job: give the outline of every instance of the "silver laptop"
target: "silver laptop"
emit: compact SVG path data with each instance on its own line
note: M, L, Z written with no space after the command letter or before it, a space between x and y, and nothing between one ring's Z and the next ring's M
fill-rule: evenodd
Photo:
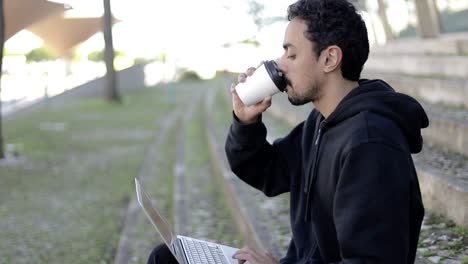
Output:
M135 177L135 184L138 202L141 206L148 217L150 221L160 234L165 243L179 263L184 264L237 264L238 260L232 258L233 254L239 249L188 237L179 235L174 236L167 222L153 205L147 193L143 189L138 179Z

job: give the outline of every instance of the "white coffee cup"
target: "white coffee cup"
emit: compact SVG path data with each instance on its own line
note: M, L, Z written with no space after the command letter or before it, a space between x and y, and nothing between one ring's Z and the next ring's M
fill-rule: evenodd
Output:
M279 92L283 92L286 86L286 81L282 73L278 70L275 61L265 61L258 67L252 76L247 77L246 81L242 83L238 83L235 88L238 95L244 105L249 106L257 103L263 100L266 96L271 96Z

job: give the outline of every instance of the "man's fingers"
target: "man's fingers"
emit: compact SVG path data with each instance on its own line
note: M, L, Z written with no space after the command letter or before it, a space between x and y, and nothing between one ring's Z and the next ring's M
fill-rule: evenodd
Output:
M232 257L234 258L244 262L248 261L253 264L256 263L261 263L258 257L255 252L249 251L241 251L243 252L238 252Z
M272 100L272 96L268 96L266 97L259 102L255 104L256 106L267 105L271 105Z
M269 251L261 250L262 249L255 250L248 247L242 247L244 248L238 250L233 256L234 259L238 259L240 263L244 263L248 261L253 264L268 263L272 264L274 263L278 263L278 262Z
M251 67L247 69L246 74L248 76L252 76L256 69L257 68Z
M256 260L253 255L246 253L239 253L235 255L234 254L233 258L238 259L239 263L246 263L244 262L249 261L251 263L256 263Z
M270 252L266 251L261 251L262 258L267 259L270 261L271 261L275 262L276 260L275 258Z
M268 96L262 100L262 104L268 107L266 107L266 108L270 107L272 103L272 96Z
M235 89L235 84L233 84L232 83L230 91L231 89L231 91L233 103L236 106L243 106L243 104L238 95L236 90Z
M255 255L255 251L246 246L244 246L244 247L235 252L233 257L243 254Z
M245 82L245 81L247 77L248 76L244 73L240 73L242 74L239 74L238 79L239 84L241 82Z
M236 90L236 88L235 90L236 84L232 83L234 84L231 84L230 91L232 94L234 100L234 96L235 97L240 100Z
M259 111L263 112L271 106L272 102L272 97L270 96L268 96L261 101L255 104L254 107L256 107L258 110Z
M239 74L238 78L238 82L245 82L247 78L247 77L252 76L256 69L257 68L251 67L250 68L249 67L245 73L243 73Z

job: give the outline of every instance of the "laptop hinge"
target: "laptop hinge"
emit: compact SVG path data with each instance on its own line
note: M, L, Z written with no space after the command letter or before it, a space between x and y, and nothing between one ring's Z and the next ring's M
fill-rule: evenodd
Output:
M180 264L189 264L188 260L187 259L187 255L186 255L184 250L180 239L178 237L177 240L176 238L172 244L173 248L173 249L175 253L178 257L179 262L180 260L184 262Z

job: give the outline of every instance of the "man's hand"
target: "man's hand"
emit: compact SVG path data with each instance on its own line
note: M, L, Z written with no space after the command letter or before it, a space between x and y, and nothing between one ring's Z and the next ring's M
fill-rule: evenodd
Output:
M235 89L236 84L232 84L231 87L233 109L236 116L243 124L251 124L257 122L259 117L265 110L271 106L272 98L271 96L266 97L260 102L254 105L250 106L245 106L240 99ZM252 67L247 70L247 72L239 75L238 80L239 83L245 82L247 77L253 75L256 69Z
M269 252L261 250L255 250L250 248L246 246L236 252L233 256L234 259L238 259L238 263L241 264L245 263L247 260L251 264L277 264L279 263Z

